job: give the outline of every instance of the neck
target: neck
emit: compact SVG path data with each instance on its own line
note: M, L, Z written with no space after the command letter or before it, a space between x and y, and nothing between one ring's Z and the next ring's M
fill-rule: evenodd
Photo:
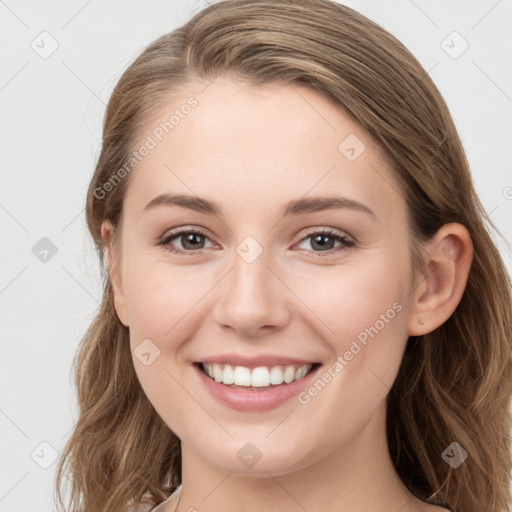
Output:
M236 512L299 510L330 512L339 511L361 512L371 510L390 512L419 510L419 502L404 486L394 468L388 449L385 431L385 400L376 413L358 434L336 450L315 458L315 453L309 456L310 463L296 463L300 468L282 475L262 469L256 474L242 474L223 470L207 461L189 447L182 445L182 491L177 512L193 511L212 512L221 510L225 512Z

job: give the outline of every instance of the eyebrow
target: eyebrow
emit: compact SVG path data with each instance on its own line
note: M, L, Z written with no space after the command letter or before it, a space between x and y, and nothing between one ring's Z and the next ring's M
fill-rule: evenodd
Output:
M358 201L348 198L340 196L331 196L327 197L321 197L303 198L292 200L285 204L282 210L282 216L297 215L314 212L332 209L350 209L366 213L376 218L375 214L368 206ZM146 206L143 211L148 211L160 206L178 206L192 210L203 214L223 217L222 209L220 205L212 200L195 196L180 194L172 194L164 193L151 200Z

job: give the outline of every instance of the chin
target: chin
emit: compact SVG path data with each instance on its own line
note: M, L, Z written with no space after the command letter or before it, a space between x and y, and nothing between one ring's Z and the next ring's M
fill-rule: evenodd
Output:
M230 472L235 474L255 477L268 478L269 474L273 476L283 475L306 468L314 462L308 454L313 453L321 459L317 448L311 447L307 448L302 444L285 446L281 443L277 444L268 439L249 441L234 438L230 444L217 445L213 451L211 446L207 447L207 452L201 456L223 471Z

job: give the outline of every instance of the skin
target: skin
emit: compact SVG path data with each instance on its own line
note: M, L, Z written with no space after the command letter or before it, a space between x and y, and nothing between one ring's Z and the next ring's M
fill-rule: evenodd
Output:
M131 350L148 338L161 352L148 367L133 357L139 382L158 413L182 441L183 483L178 511L361 511L400 512L446 510L418 500L405 488L393 467L385 436L386 397L398 371L408 336L430 333L453 313L465 288L472 256L472 244L467 230L459 224L446 224L423 249L428 275L415 281L411 260L406 206L391 167L363 129L331 101L304 87L278 83L254 88L222 76L209 85L195 84L172 96L160 112L141 129L140 141L192 95L199 105L137 165L130 178L120 226L121 252L114 249L110 222L102 225L118 316L129 329ZM202 358L220 354L276 354L322 362L321 374L349 349L357 335L373 324L396 302L402 310L306 405L293 398L267 412L238 412L211 399L190 364ZM282 218L279 213L285 202L304 197L331 196L334 192L365 204L375 215L348 208L314 212ZM145 205L162 192L191 194L217 201L224 216L207 215L177 206L162 206L143 212ZM207 238L199 238L197 254L174 254L158 243L172 228L202 229ZM314 242L313 231L328 228L355 241L355 245L327 255ZM248 236L252 236L264 251L250 264L240 257L235 248ZM365 143L365 150L352 162L337 147L351 133ZM242 464L236 453L249 441L261 452L261 458L251 469ZM169 243L180 250L193 252L184 236ZM171 512L175 506L166 501L158 511ZM341 246L337 240L326 249Z

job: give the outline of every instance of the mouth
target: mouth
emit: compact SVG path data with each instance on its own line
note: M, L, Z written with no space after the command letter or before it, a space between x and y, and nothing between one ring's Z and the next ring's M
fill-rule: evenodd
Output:
M305 378L319 367L322 363L292 364L282 365L249 367L229 364L197 362L193 364L205 375L210 379L218 383L233 389L240 389L248 391L262 391L285 386L301 380Z

